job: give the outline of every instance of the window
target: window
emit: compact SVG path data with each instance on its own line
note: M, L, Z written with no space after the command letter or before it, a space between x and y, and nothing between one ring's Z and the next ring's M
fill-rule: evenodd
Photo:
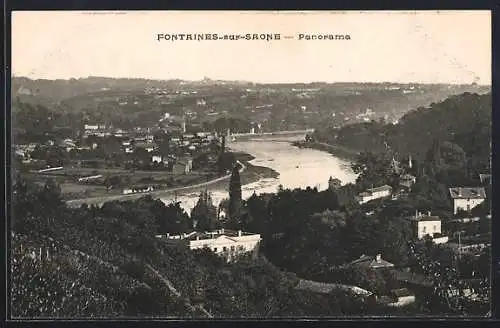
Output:
M437 230L437 225L434 225L433 227L433 231L436 232Z
M215 252L217 252L217 248L216 247L212 250Z
M231 246L231 251L233 251L234 253L235 247L236 246Z
M239 252L240 251L244 251L244 247L241 245L239 246L238 247Z
M426 233L427 231L426 226L424 226L422 231L424 232L422 233Z
M223 247L223 251L226 252L227 251L227 247Z

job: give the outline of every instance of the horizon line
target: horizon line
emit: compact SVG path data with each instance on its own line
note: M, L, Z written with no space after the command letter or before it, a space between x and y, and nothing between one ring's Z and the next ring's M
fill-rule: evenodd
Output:
M25 78L34 81L38 81L42 80L49 81L58 81L83 80L92 78L113 79L122 79L139 80L163 82L173 81L196 82L206 81L221 82L233 82L255 84L403 84L426 85L473 85L487 87L491 87L491 84L481 84L473 81L468 83L448 82L420 82L412 81L414 82L391 81L337 81L333 82L323 81L312 81L306 82L302 81L278 82L258 82L241 79L214 79L209 77L205 77L201 79L193 80L195 79L173 78L156 78L134 77L120 77L91 75L84 77L51 78L35 78L24 75L19 75L11 74L11 79L18 78Z

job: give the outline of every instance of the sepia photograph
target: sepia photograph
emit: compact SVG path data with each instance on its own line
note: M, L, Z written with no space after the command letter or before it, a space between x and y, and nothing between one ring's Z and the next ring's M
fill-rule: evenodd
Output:
M11 16L10 159L10 189L9 320L53 320L124 319L159 320L349 318L460 318L491 317L491 193L492 57L491 12L486 10L419 11L13 11Z

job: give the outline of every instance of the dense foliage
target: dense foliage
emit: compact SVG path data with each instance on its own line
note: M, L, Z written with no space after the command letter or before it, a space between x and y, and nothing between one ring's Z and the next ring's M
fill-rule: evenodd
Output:
M51 182L41 188L16 178L13 201L12 303L13 317L122 317L126 316L185 317L200 317L199 304L216 317L267 317L309 315L337 316L348 311L356 312L363 308L362 304L341 293L335 297L312 294L294 289L298 279L293 275L281 272L264 258L252 259L243 257L236 263L228 264L207 250L194 252L168 247L153 236L163 229L182 231L191 224L187 215L175 204L165 205L146 196L135 202L107 202L102 208L85 206L75 209L67 208L61 200L57 185ZM319 304L326 299L332 306L316 308L311 304ZM165 285L165 279L169 280L175 290Z
M427 108L418 108L404 115L397 124L388 124L376 121L348 125L340 129L318 129L313 136L316 140L333 144L337 144L360 151L385 152L388 148L398 155L400 159L407 159L410 154L417 160L421 162L433 162L436 173L445 169L449 175L449 166L462 165L468 172L468 177L474 177L489 170L490 164L491 119L492 105L491 94L482 95L466 93L448 98L441 102L432 104Z

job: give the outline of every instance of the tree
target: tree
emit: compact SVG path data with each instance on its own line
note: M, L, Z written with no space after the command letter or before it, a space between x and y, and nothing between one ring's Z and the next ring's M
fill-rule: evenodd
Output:
M392 172L390 171L391 161L387 153L362 152L357 156L356 160L351 166L354 172L359 174L355 184L362 190L373 187L377 187L388 183L391 179Z
M442 159L444 164L450 167L456 167L463 168L466 164L466 155L463 149L458 145L454 143L445 141L440 146L440 151Z
M434 291L426 299L425 306L434 313L445 314L459 314L464 315L468 313L468 308L472 302L470 297L464 293L464 290L472 288L471 282L461 279L460 273L455 266L448 263L443 263L443 261L449 261L449 255L444 254L440 256L441 252L439 246L433 244L431 238L426 238L424 243L418 243L410 242L410 253L412 258L417 264L419 268L432 282ZM481 286L487 286L489 275L482 277Z
M160 226L161 232L180 233L191 231L193 228L193 222L192 218L188 215L180 205L180 201L175 203L170 203L165 209L165 215L163 218L159 218L161 223Z
M217 209L214 205L211 197L206 190L200 193L199 199L197 203L193 209L191 213L191 218L195 225L196 230L201 231L210 231L215 230L218 226Z
M242 198L241 181L239 171L239 165L234 165L232 173L230 178L229 187L229 201L228 212L229 224L232 228L236 228L240 226L240 221L242 202Z
M118 187L122 184L121 177L119 176L113 175L115 176L111 176L107 175L104 181L105 188L106 186L106 190L108 193L110 189Z

